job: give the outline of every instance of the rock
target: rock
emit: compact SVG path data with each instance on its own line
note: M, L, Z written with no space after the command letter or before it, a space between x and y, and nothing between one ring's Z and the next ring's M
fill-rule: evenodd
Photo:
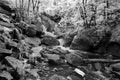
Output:
M115 42L120 43L120 29L119 25L114 29L112 31L112 35L110 40L111 42Z
M43 25L39 22L37 21L36 25L35 23L36 27L36 32L37 30L36 35L37 37L41 38L43 34L44 36L45 32L43 32Z
M60 14L50 14L45 12L43 13L42 14L49 18L53 21L57 23L61 20L61 16L58 15Z
M42 38L42 34L43 36L45 33L41 31L37 31L36 34L37 37Z
M7 15L3 14L0 13L0 20L4 22L10 23L10 19Z
M8 56L4 58L8 61L7 62L15 69L18 68L23 69L24 63L24 62L13 57Z
M97 26L95 29L95 27L86 29L84 29L78 32L78 33L74 38L71 45L70 46L71 49L78 50L88 51L92 49L93 49L93 47L97 46L106 34L107 33L109 33L109 28L108 28L104 26L105 27L101 26Z
M113 70L114 71L120 71L120 63L115 63L117 64L112 64L111 67Z
M12 47L17 48L18 46L18 45L15 41L9 40L6 44L7 48L9 45L9 48L14 48Z
M86 38L83 36L80 37L80 38L77 36L75 36L73 41L71 45L70 44L70 49L76 50L80 50L87 51L91 49L93 47L91 42Z
M106 46L106 47L102 49L106 49L103 51L107 51L104 53L108 54L118 57L120 57L120 26L119 28L120 25L117 25L117 26L113 28L111 32L112 34L109 42Z
M101 54L101 55L107 53L105 51L107 50L105 50L107 45L109 44L111 36L111 32L112 31L108 32L104 35L106 36L103 36L103 37L100 41L94 48L94 52Z
M0 48L6 48L5 43L3 43L0 39Z
M43 28L41 24L40 23L36 23L38 24L32 25L27 26L26 33L27 36L32 37L37 37L42 38L40 37L46 33L43 32Z
M0 79L3 80L12 80L13 78L9 72L5 71L1 72L3 73L0 73ZM3 77L7 79L2 79L1 77Z
M33 52L34 53L39 53L43 48L40 46L36 47L34 47L31 49Z
M10 23L5 23L7 22L0 21L0 25L6 27L10 28L14 28L15 27L14 24Z
M55 54L45 54L46 57L50 60L54 60L55 61L60 59L60 56Z
M55 54L44 54L45 57L49 60L49 64L52 65L59 64L60 58L60 56Z
M56 74L52 76L48 79L51 80L68 80L62 76L60 76Z
M29 73L34 77L38 77L39 79L39 74L38 73L39 69L29 69L31 70L27 70L25 71Z
M33 47L39 46L40 42L41 43L40 39L35 37L33 38L28 37L30 38L25 38L25 42L30 45L35 46Z
M94 67L96 71L101 71L103 66L99 63L94 63Z
M106 53L107 54L117 57L120 57L120 44L116 42L110 42L106 47L106 51L105 49Z
M11 1L5 0L1 0L0 3L0 13L1 13L11 16L11 15L14 11L11 6L13 5L9 2Z
M22 36L22 35L18 29L13 29L13 31L9 32L9 33L13 39L20 41Z
M0 61L4 59L6 56L9 56L14 52L11 50L0 48Z
M71 75L66 78L69 80L84 80L82 78L75 75Z
M12 50L4 49L0 48L0 54L12 54Z
M37 26L31 25L27 27L26 34L28 37L35 37L37 32L35 28Z
M41 44L43 44L47 46L55 46L60 45L59 41L55 38L50 36L44 36L42 40L41 39Z
M16 27L23 32L22 33L22 34L26 34L26 32L28 25L27 27L28 24L26 22L22 21L19 23L14 24L15 26Z
M74 66L80 66L82 63L82 59L79 55L75 54L71 54L73 53L69 54L65 54L67 55L65 56L68 63Z
M37 57L39 58L40 56L41 58L40 52L43 48L40 46L36 47L34 47L31 49L33 52L31 55L31 57L35 57L33 58Z

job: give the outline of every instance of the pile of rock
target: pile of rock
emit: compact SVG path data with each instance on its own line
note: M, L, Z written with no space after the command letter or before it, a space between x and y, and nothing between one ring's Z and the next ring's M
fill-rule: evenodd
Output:
M67 34L59 35L55 35L53 34L55 23L55 22L44 14L43 16L43 13L40 17L42 21L37 20L30 23L29 24L23 21L14 23L13 24L12 19L13 21L15 16L12 16L13 12L15 14L14 10L8 6L8 3L2 4L4 3L0 3L0 46L0 71L3 73L0 73L0 79L4 79L5 78L9 80L31 80L29 79L36 80L84 80L82 79L89 80L95 80L97 79L102 80L106 79L111 78L112 73L119 75L118 70L119 72L119 64L120 60L110 60L113 58L120 57L119 32L119 27L115 27L117 28L111 30L109 27L105 26L98 26L90 28L80 30L71 32ZM112 64L110 63L115 63L117 62L118 64L116 64L111 65ZM112 66L107 66L105 65L110 65ZM102 72L104 73L106 74L102 74ZM109 75L111 76L106 76Z

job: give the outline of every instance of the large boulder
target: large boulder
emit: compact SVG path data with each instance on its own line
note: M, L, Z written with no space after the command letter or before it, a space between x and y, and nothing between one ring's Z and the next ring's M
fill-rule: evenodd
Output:
M120 25L117 25L112 31L112 33L111 38L109 43L106 47L106 54L108 54L118 57L120 57L120 26L119 28Z
M97 26L95 27L84 29L78 32L78 33L74 38L71 45L70 46L71 49L77 50L81 50L88 51L92 49L98 45L104 37L104 35L105 37L108 32L109 34L110 29L108 27L104 26Z
M91 42L83 36L79 38L77 37L79 36L75 36L73 41L71 45L70 46L71 49L78 50L82 50L87 51L91 49L93 47Z
M36 31L37 33L35 26L33 25L31 25L27 27L26 31L26 35L29 37L35 37L36 35Z
M26 31L26 35L30 37L37 37L35 36L40 37L42 37L40 36L44 34L42 27L37 25L29 25L28 27L27 25Z
M113 55L111 56L118 57L119 59L120 55L120 44L119 44L115 42L110 42L106 47L106 51L105 49L106 53L106 54Z
M120 26L119 28L120 25L117 25L116 28L115 27L112 31L112 35L110 40L111 42L115 42L120 43Z
M60 45L59 41L55 38L51 36L44 36L42 40L41 39L41 44L48 46L55 46Z
M5 15L11 16L14 11L11 6L12 4L7 0L0 0L0 13L7 14Z
M82 62L82 57L76 54L75 54L69 53L71 54L66 54L65 57L68 63L74 66L81 66Z

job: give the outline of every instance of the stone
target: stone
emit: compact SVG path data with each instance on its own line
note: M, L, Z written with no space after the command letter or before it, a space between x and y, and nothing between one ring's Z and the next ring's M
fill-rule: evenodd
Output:
M96 27L84 29L79 31L78 33L74 38L71 45L70 46L71 49L77 50L90 51L91 50L98 45L99 45L99 42L101 45L100 41L101 43L101 39L102 41L104 37L105 39L106 34L109 33L110 29L105 26L98 26Z
M30 25L32 26L28 26L26 30L26 35L29 37L35 37L37 32L34 25Z
M36 47L34 47L31 49L33 52L34 53L39 53L43 48L40 46Z
M1 14L0 12L0 20L4 22L10 23L10 20L8 16L4 14Z
M53 33L46 31L46 27L39 22L38 22L34 25L29 25L26 30L26 35L30 37L35 37L36 36L40 38L42 38L43 35L47 36L45 35L51 36L55 36Z
M50 36L44 36L42 40L41 39L41 44L48 46L55 46L60 45L59 41L55 38Z
M52 76L48 79L51 80L68 80L62 76L60 76L56 74Z
M47 29L48 32L53 32L54 30L54 26L55 28L56 23L50 19L50 18L45 15L43 14L45 13L41 14L41 19L43 23L43 24Z
M43 26L40 22L36 21L38 22L34 25L36 25L36 29L37 33L36 31L36 36L40 38L43 37L41 36L45 34L45 32L43 30Z
M0 48L6 48L5 43L0 40Z
M15 27L14 24L1 21L0 20L0 25L6 27L10 28L14 28Z
M7 14L5 15L11 16L14 11L12 7L12 5L9 0L0 0L0 13Z
M42 42L41 41L40 39L36 37L32 38L33 37L27 37L29 38L25 38L25 41L26 43L35 47L40 46L38 45Z
M76 50L80 50L87 51L91 49L93 47L92 44L86 37L82 36L81 37L75 36L73 40L71 46L70 44L70 49Z
M60 59L60 56L55 54L45 54L46 57L50 60L54 60L55 61Z
M120 57L120 44L116 42L110 42L106 47L106 51L105 49L106 53L107 54L117 57Z
M84 80L82 78L75 75L71 75L66 78L69 80Z
M114 29L112 31L112 35L110 40L111 42L115 42L120 43L120 30L119 25Z
M82 60L82 59L79 55L70 53L71 54L66 54L65 59L66 59L68 63L74 66L80 66L82 63L83 65Z
M60 63L60 56L55 54L44 54L44 56L48 59L48 63L51 65L61 64Z
M114 63L116 64L112 64L111 67L113 71L120 71L120 63Z
M9 64L10 62L10 64L14 69L18 68L22 69L24 65L24 61L23 63L22 61L15 58L14 57L6 56L5 59L6 59Z
M0 79L3 80L12 80L13 79L12 75L8 72L6 71L2 71L4 72L0 73ZM1 77L7 78L5 79L1 79Z
M4 49L0 48L0 54L12 54L12 50Z
M31 50L34 52L29 56L39 59L41 58L40 52L43 48L40 46L36 47L33 47Z

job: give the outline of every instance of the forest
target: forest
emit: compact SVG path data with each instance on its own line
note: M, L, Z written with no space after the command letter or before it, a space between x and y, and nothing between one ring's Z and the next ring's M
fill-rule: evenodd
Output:
M0 80L120 80L120 18L120 0L0 0Z

